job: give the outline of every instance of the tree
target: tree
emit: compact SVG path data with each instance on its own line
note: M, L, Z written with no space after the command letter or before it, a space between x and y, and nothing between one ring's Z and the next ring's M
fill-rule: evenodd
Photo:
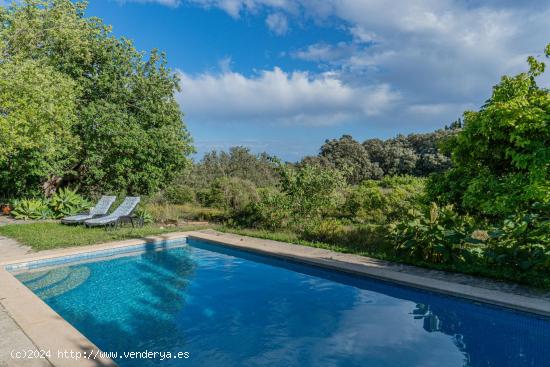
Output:
M179 79L166 65L165 55L154 50L148 56L136 50L130 41L112 36L110 27L104 25L100 19L84 17L87 2L66 0L25 0L0 11L0 29L1 59L5 62L15 60L33 60L74 82L79 93L76 108L77 118L71 129L80 142L76 150L76 159L71 166L59 172L61 185L74 184L89 192L126 191L130 193L143 194L154 192L168 183L188 164L187 156L193 151L190 137L182 121L182 114L174 96L179 89Z
M550 93L548 89L540 88L536 83L536 78L544 72L544 64L531 57L528 59L530 70L512 77L504 76L499 84L495 86L491 97L478 112L468 111L464 113L464 129L447 143L448 150L452 153L453 167L447 172L432 179L428 187L433 198L443 202L450 202L467 211L493 217L501 217L523 209L527 209L535 202L546 204L550 202ZM550 52L547 45L547 57Z
M349 184L357 184L367 179L377 179L382 177L383 173L379 166L371 161L368 153L362 145L356 141L349 135L344 135L339 139L326 140L324 145L320 149L319 157L323 159L321 162L327 162L331 167L343 172Z
M72 130L76 120L76 104L78 92L74 81L51 67L32 60L14 60L0 64L0 192L9 197L39 193L42 185L47 179L68 172L77 160L77 152L80 141Z
M328 169L312 165L308 165L301 167L292 167L288 165L280 164L279 168L281 176L281 191L287 196L293 216L299 221L307 219L318 218L324 213L329 212L337 206L339 189L345 187L345 179L341 172L333 169Z
M369 139L360 144L349 135L344 135L339 139L326 140L318 156L306 156L298 165L304 166L309 164L327 168L337 169L344 174L348 183L354 185L360 184L363 180L375 179L379 180L385 176L404 175L410 175L424 177L436 172L441 172L449 168L451 164L449 154L440 150L439 146L451 136L460 131L461 126L460 122L453 122L451 126L434 132L422 134L398 135L397 137L385 140L377 139Z
M204 186L205 182L209 183L221 178L225 178L234 177L253 182L258 187L266 187L275 185L278 180L278 175L276 171L276 165L271 157L266 153L256 154L252 154L248 148L240 146L230 147L229 152L221 151L213 151L206 153L200 161L194 165L193 170L190 174L184 174L178 180L185 184L192 186L198 189Z
M419 158L415 151L410 148L406 137L399 135L398 137L384 141L377 139L371 139L364 142L363 147L368 153L371 160L377 164L382 170L384 175L408 175L413 174L416 164Z

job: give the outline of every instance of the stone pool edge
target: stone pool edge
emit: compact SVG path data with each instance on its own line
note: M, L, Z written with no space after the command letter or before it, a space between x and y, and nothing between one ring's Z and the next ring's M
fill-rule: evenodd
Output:
M543 299L519 295L493 290L396 271L391 269L380 261L357 255L339 253L327 250L280 242L218 232L210 230L202 231L176 232L162 235L95 245L45 251L38 253L34 253L0 261L0 303L25 334L38 349L49 350L53 353L59 350L74 350L88 353L92 350L99 350L95 345L27 288L4 268L8 265L43 260L92 252L126 247L151 242L163 241L181 238L197 239L242 250L304 263L330 269L391 282L403 285L504 307L543 316L550 317L550 302ZM110 358L73 360L53 357L47 360L54 366L118 366Z

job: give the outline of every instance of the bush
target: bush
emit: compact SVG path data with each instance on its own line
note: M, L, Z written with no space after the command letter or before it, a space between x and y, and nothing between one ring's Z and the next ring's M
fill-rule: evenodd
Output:
M174 185L169 187L165 189L162 196L165 202L171 204L186 204L195 202L195 191L191 187L184 185Z
M281 176L281 190L287 197L291 212L294 220L298 222L308 220L313 220L322 218L325 214L335 211L341 203L341 193L346 184L343 174L339 171L332 169L323 168L315 165L305 165L301 167L293 168L288 165L280 164L279 169Z
M259 201L250 204L234 218L236 225L250 227L274 230L284 228L288 226L291 217L290 204L287 196L275 189L271 188L258 189Z
M440 208L433 202L428 214L417 216L407 222L399 223L393 232L392 239L395 243L395 250L398 256L402 256L409 259L434 263L455 264L473 260L480 253L474 246L482 242L471 237L473 230L472 224L468 219L458 215L454 212L452 206Z
M550 219L537 214L529 213L517 214L508 218L504 221L503 225L490 232L485 253L485 258L490 265L501 267L507 267L516 271L540 270L550 274Z
M545 65L534 58L528 57L529 71L512 77L504 76L499 84L494 87L491 96L480 110L475 112L467 111L464 115L465 120L464 129L444 143L444 149L451 153L453 166L449 171L435 177L429 183L429 192L433 201L453 204L464 212L468 212L497 221L505 218L519 210L527 211L534 202L550 203L550 130L548 126L548 117L550 113L550 90L538 86L536 82L538 78L544 71Z
M250 181L235 177L215 179L207 192L202 193L201 200L205 205L222 209L237 213L243 210L249 205L259 200L258 192L255 185Z
M342 222L332 218L330 218L306 225L300 233L300 238L307 241L317 243L324 243L341 247L367 254L374 254L379 257L384 256L390 251L386 238L387 234L387 227L378 225L347 225Z
M91 204L74 190L67 188L63 188L56 191L49 201L49 205L52 211L54 218L61 218L67 216L74 215L84 211L90 208Z
M344 211L348 217L359 223L367 223L386 224L396 221L405 219L410 211L414 211L419 212L425 210L424 195L425 179L404 176L402 177L387 177L380 181L368 180L350 191L347 196Z
M205 208L189 204L182 205L168 204L147 204L144 208L151 216L154 222L159 223L164 223L181 220L194 220L207 221L220 222L226 219L225 211L215 208Z
M308 241L316 242L331 243L336 243L340 242L345 232L345 228L342 223L337 220L333 218L329 218L316 222L311 223L305 226L302 234L302 238Z
M17 219L56 219L80 213L90 208L91 204L74 190L68 189L60 189L49 199L27 199L15 200L12 204L13 208L11 215Z
M135 214L138 219L144 224L150 224L154 222L153 216L145 208L141 207L137 209Z
M11 214L14 218L19 219L25 220L34 219L36 220L41 219L48 219L53 217L53 213L48 204L47 200L37 199L22 199L20 200L16 200L12 203L13 207Z

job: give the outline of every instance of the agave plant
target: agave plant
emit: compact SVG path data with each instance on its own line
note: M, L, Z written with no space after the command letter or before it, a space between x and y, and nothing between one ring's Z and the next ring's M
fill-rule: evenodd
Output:
M53 217L53 213L49 206L47 201L39 199L22 199L13 202L13 209L10 214L17 219L29 220L30 219L48 219Z
M153 217L150 212L143 208L138 208L138 210L136 210L136 214L137 218L141 221L142 224L149 224L154 222Z
M56 191L56 192L51 198L49 203L50 207L54 214L55 218L60 218L66 216L74 215L79 213L90 208L91 204L74 190L67 188L63 188Z

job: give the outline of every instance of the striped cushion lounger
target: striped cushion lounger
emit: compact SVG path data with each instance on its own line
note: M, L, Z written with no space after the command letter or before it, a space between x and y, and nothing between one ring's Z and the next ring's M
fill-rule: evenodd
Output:
M102 217L90 219L85 221L84 224L89 227L96 226L110 226L115 227L123 221L128 220L134 225L132 214L136 207L140 201L140 197L126 197L120 206L116 208L113 212L108 215Z
M80 224L89 219L100 217L106 215L109 209L116 199L116 196L102 196L94 207L90 209L89 213L82 213L77 215L65 217L61 219L61 223L68 224Z

